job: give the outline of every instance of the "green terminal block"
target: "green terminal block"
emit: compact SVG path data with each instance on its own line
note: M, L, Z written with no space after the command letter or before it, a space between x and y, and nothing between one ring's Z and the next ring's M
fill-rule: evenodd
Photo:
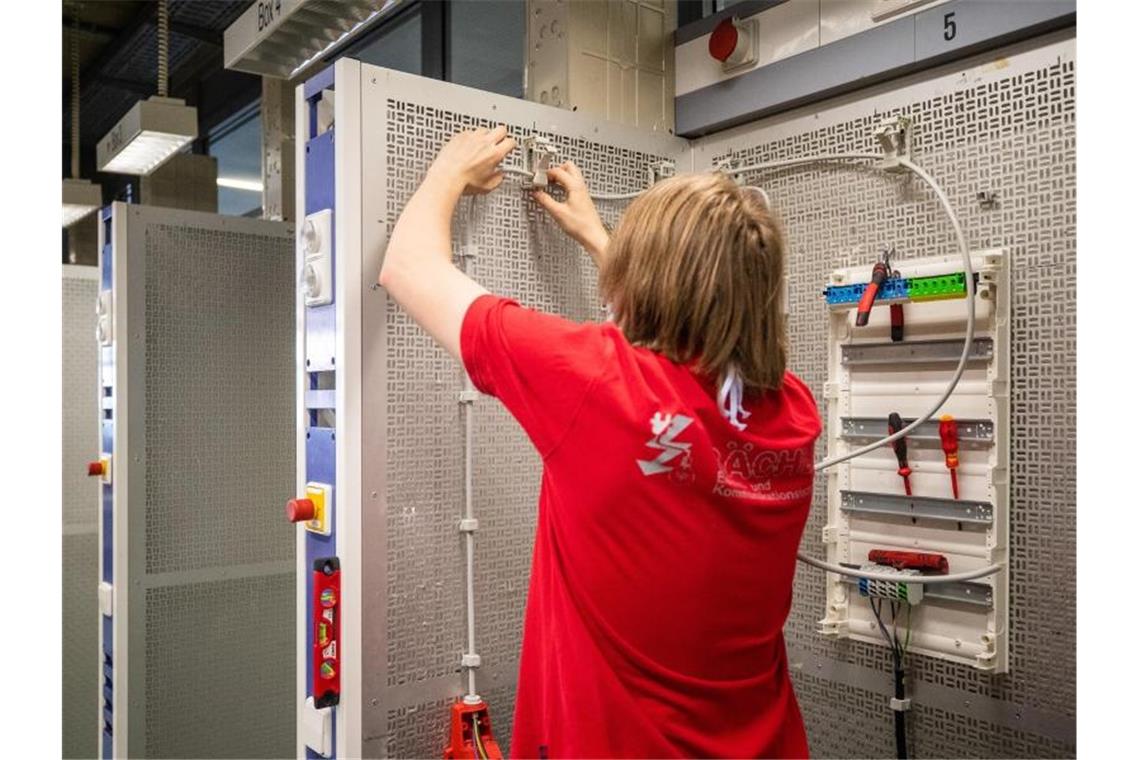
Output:
M911 301L929 301L964 297L966 293L966 283L964 273L955 273L953 274L927 277L911 278L908 282L908 294Z

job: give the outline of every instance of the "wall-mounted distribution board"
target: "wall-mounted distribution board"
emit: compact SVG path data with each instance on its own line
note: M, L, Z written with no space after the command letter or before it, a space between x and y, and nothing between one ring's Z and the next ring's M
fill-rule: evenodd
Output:
M904 438L905 450L885 447L833 467L827 477L828 518L822 534L829 561L882 571L892 566L892 560L915 563L914 553L945 559L923 569L943 574L968 572L1008 560L1009 478L1009 265L1005 251L990 248L970 255L976 284L974 334L966 367L953 394L934 417ZM962 257L951 255L891 260L895 276L884 282L866 325L856 326L856 307L872 274L870 265L835 270L823 293L829 321L828 378L825 388L828 456L845 453L899 430L925 412L941 395L963 351L968 304ZM897 623L908 630L911 651L1002 674L1008 667L1008 570L978 580L910 587L909 611ZM856 579L827 574L827 606L819 627L822 634L886 645L870 607L867 591Z
M100 448L88 471L99 483L99 555L98 600L99 662L91 665L92 687L99 676L99 757L281 757L292 751L295 728L292 718L294 551L291 532L279 515L293 473L292 225L173 209L113 203L99 214L100 265L91 348L100 354L88 410L98 418Z

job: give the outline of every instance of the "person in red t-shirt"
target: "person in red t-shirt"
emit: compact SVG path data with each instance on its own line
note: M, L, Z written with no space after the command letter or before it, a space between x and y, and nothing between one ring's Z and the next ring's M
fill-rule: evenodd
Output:
M501 182L500 161L516 146L504 127L459 133L444 147L391 233L379 282L413 318L465 367L478 390L497 397L521 424L542 458L543 470L532 570L525 619L511 751L516 757L805 757L809 748L789 677L782 628L790 607L796 555L812 497L814 445L822 426L810 389L785 369L785 333L782 298L783 241L764 196L718 173L685 175L659 182L630 204L610 240L594 208L581 174L570 162L549 171L549 178L566 189L565 203L537 191L534 197L599 265L601 292L612 310L612 322L579 324L491 295L451 264L450 220L461 194L492 192Z

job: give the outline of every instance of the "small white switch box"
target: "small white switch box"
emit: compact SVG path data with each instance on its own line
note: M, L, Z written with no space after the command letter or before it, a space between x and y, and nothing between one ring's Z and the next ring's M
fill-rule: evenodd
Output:
M332 261L333 239L332 212L330 208L307 216L300 228L300 244L303 256L302 280L301 284L306 306L317 306L329 304L333 299L333 276Z
M313 697L306 697L305 705L303 709L300 728L302 741L312 750L323 757L331 757L332 749L332 707L316 708Z
M105 616L109 617L113 615L113 588L111 584L102 580L98 585L98 602L100 613Z

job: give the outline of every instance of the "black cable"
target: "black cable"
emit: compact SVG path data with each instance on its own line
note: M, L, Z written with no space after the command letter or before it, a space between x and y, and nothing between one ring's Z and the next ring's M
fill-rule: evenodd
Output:
M895 698L901 700L905 698L905 688L901 654L897 639L889 633L881 616L881 601L877 605L875 597L869 597L870 606L885 640L891 648L893 665L894 689ZM906 760L908 756L906 733L905 714L903 710L894 710L894 723L896 747L896 755L899 760ZM893 619L897 614L897 604L893 601L891 605Z

